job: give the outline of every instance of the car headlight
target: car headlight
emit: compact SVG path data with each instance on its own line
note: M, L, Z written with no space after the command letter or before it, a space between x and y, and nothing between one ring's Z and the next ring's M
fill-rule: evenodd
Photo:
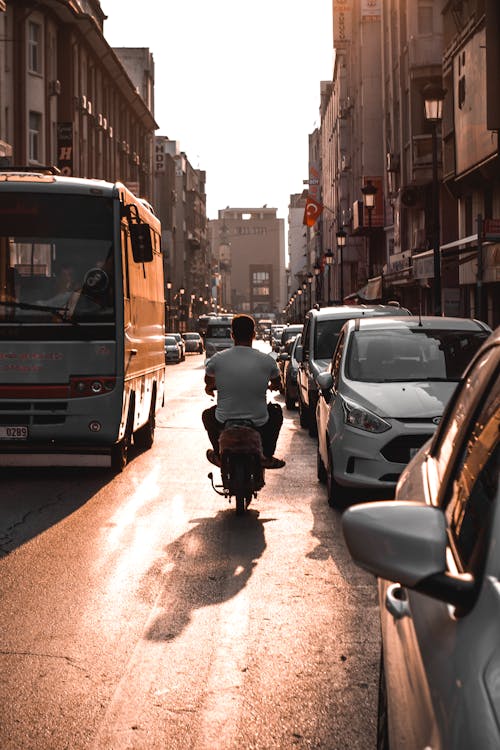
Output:
M352 427L373 433L382 433L392 428L391 425L387 422L370 411L349 400L342 399L342 403L344 414L344 419L345 423Z

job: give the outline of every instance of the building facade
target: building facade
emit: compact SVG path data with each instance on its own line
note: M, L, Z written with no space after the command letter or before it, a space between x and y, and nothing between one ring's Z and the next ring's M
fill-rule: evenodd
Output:
M134 83L116 52L107 44L103 33L105 17L98 0L88 0L78 3L71 0L41 0L35 4L27 0L7 0L0 15L3 28L0 56L3 62L0 76L0 155L17 165L30 166L49 164L57 166L64 174L122 181L138 195L152 202L153 186L153 142L155 125L152 94L154 74L152 57L146 52L148 82L145 89Z
M251 314L273 313L278 316L282 313L287 292L286 287L284 235L284 220L277 217L277 209L265 206L261 208L228 208L218 211L218 220L210 220L210 241L214 263L214 292L224 295L222 306L218 299L216 304L234 312L247 312Z
M321 241L320 260L332 251L335 294L373 302L395 298L416 312L479 317L493 326L500 324L500 199L498 139L500 108L497 86L500 70L500 6L496 0L332 0L335 58L332 82L322 82L320 144L322 218L317 223ZM344 250L338 247L338 232L346 234ZM432 99L443 111L426 109ZM375 198L373 208L367 208L370 195Z

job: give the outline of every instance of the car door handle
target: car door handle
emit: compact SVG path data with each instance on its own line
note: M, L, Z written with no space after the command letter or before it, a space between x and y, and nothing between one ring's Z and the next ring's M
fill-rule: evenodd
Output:
M388 612L397 620L404 618L406 616L411 616L406 590L400 584L394 583L389 586L386 592L385 601L385 606Z

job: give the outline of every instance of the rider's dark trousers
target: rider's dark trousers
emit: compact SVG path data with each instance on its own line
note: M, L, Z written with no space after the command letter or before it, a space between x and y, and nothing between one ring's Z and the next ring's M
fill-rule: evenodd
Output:
M280 405L275 403L268 403L269 420L262 426L257 428L261 436L264 457L273 457L276 447L276 445L283 419L283 413ZM209 437L211 443L216 454L219 454L219 436L224 427L215 417L216 405L202 412L202 420Z

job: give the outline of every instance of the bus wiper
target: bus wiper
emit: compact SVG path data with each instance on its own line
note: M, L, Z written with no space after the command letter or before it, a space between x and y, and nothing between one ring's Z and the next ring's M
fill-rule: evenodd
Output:
M13 307L26 310L33 310L51 313L57 315L65 322L69 322L73 325L79 325L77 321L68 316L69 311L67 307L59 307L13 301L0 300L0 305L6 307Z

